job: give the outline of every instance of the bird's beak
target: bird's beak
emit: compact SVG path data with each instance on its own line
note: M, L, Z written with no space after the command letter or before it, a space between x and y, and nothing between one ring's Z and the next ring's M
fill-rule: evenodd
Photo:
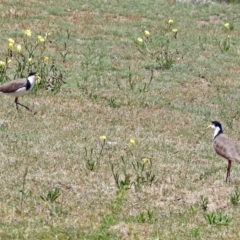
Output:
M212 128L212 125L210 125L205 129Z

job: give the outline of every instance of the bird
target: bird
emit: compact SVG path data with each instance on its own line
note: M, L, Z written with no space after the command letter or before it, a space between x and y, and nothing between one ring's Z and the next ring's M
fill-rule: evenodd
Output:
M15 98L16 109L18 109L18 105L22 106L23 107L29 111L31 111L31 109L24 105L18 102L18 98L23 95L27 94L30 90L31 91L34 86L36 74L38 74L35 72L30 72L27 78L16 79L6 83L0 86L0 92L4 94L14 96Z
M234 162L240 163L240 155L237 147L235 142L226 135L223 132L222 126L220 122L216 121L212 121L212 124L207 127L208 128L212 128L214 129L213 142L213 147L216 153L224 158L228 161L227 172L226 179L226 183L230 183L231 181L230 173L231 169L231 165L233 161Z

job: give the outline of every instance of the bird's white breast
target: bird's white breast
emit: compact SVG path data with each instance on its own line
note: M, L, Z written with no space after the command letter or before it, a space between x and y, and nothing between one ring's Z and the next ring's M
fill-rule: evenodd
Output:
M17 97L21 96L27 93L28 91L29 93L29 89L27 92L26 87L21 87L23 88L19 88L16 92L10 93L10 95Z

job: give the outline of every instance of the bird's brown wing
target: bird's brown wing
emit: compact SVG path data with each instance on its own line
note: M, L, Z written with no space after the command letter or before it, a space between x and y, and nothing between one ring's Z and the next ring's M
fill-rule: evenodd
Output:
M16 79L18 80L14 80L6 83L0 86L0 92L5 93L11 93L17 91L18 89L26 86L26 79Z
M224 134L220 134L214 141L214 145L213 145L216 152L216 153L225 158L228 160L235 161L240 163L240 156L236 145L234 141L229 138L225 135Z

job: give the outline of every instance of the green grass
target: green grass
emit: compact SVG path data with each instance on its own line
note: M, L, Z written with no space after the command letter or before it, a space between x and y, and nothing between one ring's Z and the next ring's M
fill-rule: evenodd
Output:
M240 25L240 5L222 3L201 5L174 3L166 1L126 1L120 0L108 1L50 1L21 1L11 0L0 4L0 42L1 61L5 60L9 38L14 38L17 44L21 42L24 29L31 29L35 35L51 32L50 54L55 58L67 52L66 61L61 63L66 83L57 93L36 88L32 93L18 100L32 108L36 114L32 114L21 108L16 112L13 98L1 94L0 143L1 156L0 239L199 239L239 239L239 227L238 190L240 171L238 164L232 164L232 185L225 184L227 162L215 154L212 148L212 131L205 130L212 120L218 120L223 124L224 132L239 144L240 139L239 116L240 108L239 61L240 43L239 37ZM163 52L166 48L169 40L167 52L174 62L166 66ZM227 35L231 36L229 49L220 49ZM10 66L8 78L13 78L16 67L14 60ZM138 37L143 38L150 51L136 41ZM144 30L148 30L151 34L149 41L144 38ZM234 25L230 32L223 25L228 22ZM168 19L174 19L174 25L168 28ZM172 27L178 29L177 38L171 31ZM136 141L136 147L129 143L130 137ZM104 134L107 138L105 143L98 138ZM118 174L118 185L113 173ZM63 45L67 42L66 51ZM154 181L149 180L154 175Z

